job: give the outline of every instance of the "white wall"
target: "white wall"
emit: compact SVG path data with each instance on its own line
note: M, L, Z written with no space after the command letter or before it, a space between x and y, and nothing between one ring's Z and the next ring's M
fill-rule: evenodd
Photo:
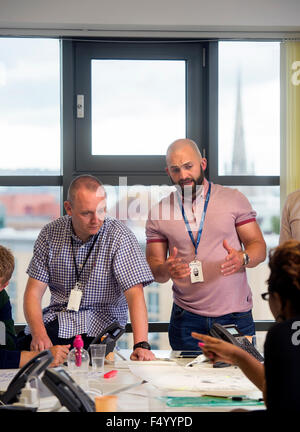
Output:
M234 30L283 31L300 31L300 2L296 0L204 0L81 0L0 0L0 25L1 33L5 34L6 29L59 29L72 30L80 34L80 29L93 31L106 30L120 31L125 30L160 30L165 31L169 30L193 31L216 30L230 31Z

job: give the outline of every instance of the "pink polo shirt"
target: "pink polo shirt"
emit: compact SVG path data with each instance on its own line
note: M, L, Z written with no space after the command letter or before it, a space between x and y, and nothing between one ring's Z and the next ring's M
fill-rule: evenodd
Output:
M252 309L252 295L247 280L246 271L243 267L239 272L229 276L222 276L220 266L224 262L227 252L222 245L225 238L231 247L241 251L241 244L236 230L237 226L251 222L256 221L256 213L252 208L247 198L238 190L211 183L211 191L202 234L198 249L197 258L202 264L204 282L192 283L189 277L173 280L173 297L175 303L186 310L199 315L215 317L235 312L243 312ZM167 242L169 251L175 246L178 250L178 257L182 257L188 264L195 258L195 249L187 230L178 201L176 192L172 192L169 196L163 199L150 210L146 226L147 243L154 242ZM204 178L204 186L201 193L197 193L197 198L193 203L185 198L185 211L196 242L206 194L208 189L208 182Z

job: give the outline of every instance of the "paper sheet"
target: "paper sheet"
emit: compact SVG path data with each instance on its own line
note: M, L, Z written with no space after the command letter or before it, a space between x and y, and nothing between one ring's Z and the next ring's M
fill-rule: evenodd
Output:
M18 369L1 369L0 372L0 390L4 391L5 390L6 390L9 384L13 378L17 373L20 370Z
M253 392L257 392L257 389L239 369L234 367L218 369L214 368L210 365L206 365L202 367L189 368L185 368L176 364L169 364L169 367L138 364L140 365L129 365L129 368L134 375L149 382L158 387L170 390L191 391L206 394L224 394L228 395L237 394L248 394Z

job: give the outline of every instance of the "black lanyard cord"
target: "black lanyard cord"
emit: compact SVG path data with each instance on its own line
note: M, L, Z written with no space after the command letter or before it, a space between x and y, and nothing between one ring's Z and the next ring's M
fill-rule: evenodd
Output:
M90 248L83 264L79 273L78 269L75 256L74 245L74 241L72 235L71 238L71 242L73 255L73 259L75 268L76 278L76 283L78 283L82 272L85 265L91 253L98 238L99 234L100 233L97 233Z

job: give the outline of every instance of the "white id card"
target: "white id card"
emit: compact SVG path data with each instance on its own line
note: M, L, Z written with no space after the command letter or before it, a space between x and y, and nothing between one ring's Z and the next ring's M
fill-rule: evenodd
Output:
M67 307L67 310L78 311L80 306L82 294L82 291L79 289L75 287L75 288L71 290L69 299Z
M204 282L203 274L202 269L202 265L200 261L196 260L194 260L189 264L190 268L191 276L191 282L194 283L200 282Z

